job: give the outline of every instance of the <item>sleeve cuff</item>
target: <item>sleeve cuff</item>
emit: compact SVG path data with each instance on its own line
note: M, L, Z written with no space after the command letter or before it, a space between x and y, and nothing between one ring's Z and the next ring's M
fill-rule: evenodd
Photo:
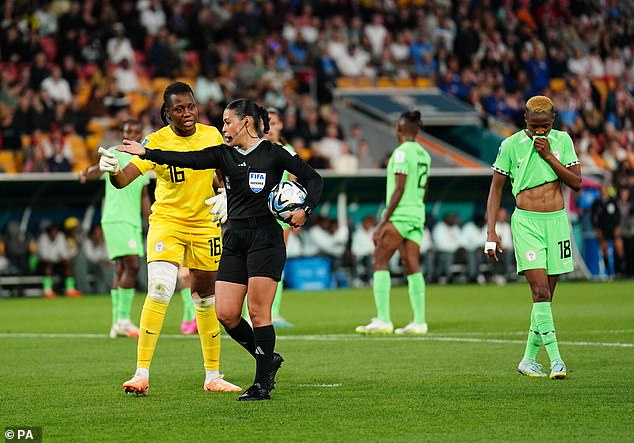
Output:
M493 165L492 169L497 172L503 175L508 176L509 174L509 172L502 170L494 166Z

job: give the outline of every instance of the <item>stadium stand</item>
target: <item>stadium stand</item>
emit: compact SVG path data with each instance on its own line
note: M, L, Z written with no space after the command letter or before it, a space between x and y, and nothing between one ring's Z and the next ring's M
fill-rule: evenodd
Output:
M585 173L591 172L598 181L607 181L615 190L634 188L634 8L630 2L528 0L524 1L438 1L400 0L396 2L260 2L250 1L157 2L151 15L147 1L91 2L45 0L29 2L3 2L0 6L0 169L6 174L43 173L67 168L51 160L62 155L76 173L96 160L96 147L115 143L117 122L132 116L141 118L146 134L160 126L159 111L164 87L174 79L207 86L206 100L200 103L200 121L221 126L220 110L229 99L244 95L285 112L285 136L311 164L323 168L330 167L318 150L330 122L338 126L338 136L365 167L380 167L393 142L387 129L398 111L380 108L400 96L401 109L418 106L428 127L424 142L441 147L433 152L435 165L480 167L492 162L499 140L523 126L523 103L528 96L541 93L552 97L558 110L556 126L571 133ZM437 99L462 110L453 121L438 122L437 118L446 119L449 112L439 113ZM67 83L72 93L71 102L53 98L58 86ZM362 124L361 144L349 132L356 122ZM579 204L573 208L583 226L587 211ZM382 95L382 104L368 106L366 97ZM137 86L126 90L124 79ZM59 68L63 76L58 80L53 73ZM9 218L0 216L0 229Z

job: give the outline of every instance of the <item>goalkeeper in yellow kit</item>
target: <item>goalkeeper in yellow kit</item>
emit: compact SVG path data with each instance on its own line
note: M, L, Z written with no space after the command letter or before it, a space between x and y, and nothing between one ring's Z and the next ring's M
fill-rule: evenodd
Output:
M226 218L226 200L223 195L214 198L213 182L214 170L196 170L160 165L134 156L123 169L119 169L117 159L104 153L100 160L100 169L110 173L110 181L118 188L122 188L147 171L154 170L158 178L147 240L148 292L142 311L137 356L137 368L133 378L123 384L124 391L145 395L149 387L149 369L168 306L176 285L179 265L190 268L191 287L206 373L204 389L209 391L238 392L241 388L225 381L219 371L220 343L220 330L215 310L214 291L215 280L222 249L220 224L216 221L223 210ZM164 92L164 103L161 111L162 117L167 126L147 136L143 143L147 148L158 147L184 152L221 144L223 139L215 127L198 124L198 110L190 86L180 81L169 85ZM215 203L210 211L218 213L213 220L205 203Z

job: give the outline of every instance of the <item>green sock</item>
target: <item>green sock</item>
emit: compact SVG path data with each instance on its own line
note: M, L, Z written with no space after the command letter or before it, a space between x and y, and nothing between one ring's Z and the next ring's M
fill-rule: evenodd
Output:
M561 359L558 347L555 330L551 307L551 302L541 302L533 304L534 308L536 324L549 357L551 361L557 360Z
M414 314L414 322L418 324L422 324L426 323L425 306L425 284L421 271L407 276L409 297L412 310Z
M391 322L390 309L390 291L391 285L390 274L388 270L382 270L373 272L373 290L376 308L377 308L377 318L382 321L387 322Z
M53 287L53 280L52 276L44 276L42 280L43 289L46 291L51 291Z
M132 305L135 293L135 288L119 288L119 301L118 320L129 320Z
M187 322L192 321L194 318L196 313L192 298L191 297L191 288L183 288L180 292L183 302L184 309L183 310L183 316L182 321Z
M531 320L525 352L523 359L535 360L538 352L542 344L542 339L537 327L537 323L535 317L535 304L533 307L531 314Z
M110 292L111 296L112 312L112 323L113 325L118 321L119 317L119 289L117 288L112 288Z
M278 283L274 299L271 310L271 315L273 319L274 319L279 316L281 304L283 288L283 285L281 281Z
M75 289L75 281L74 277L67 277L65 280L65 289Z
M250 318L248 310L248 304L247 299L248 295L246 296L245 297L243 302L242 313L242 317L248 320L250 320Z

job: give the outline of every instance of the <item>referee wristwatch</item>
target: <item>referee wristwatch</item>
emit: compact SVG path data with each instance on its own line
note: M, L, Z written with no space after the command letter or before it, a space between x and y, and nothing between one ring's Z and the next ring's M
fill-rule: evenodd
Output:
M308 219L309 218L311 217L313 213L313 209L311 206L307 205L306 205L300 209L303 209Z

